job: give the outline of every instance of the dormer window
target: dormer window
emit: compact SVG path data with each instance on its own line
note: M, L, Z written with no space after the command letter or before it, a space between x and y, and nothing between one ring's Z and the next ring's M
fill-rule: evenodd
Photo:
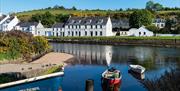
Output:
M91 18L90 20L85 21L86 24L90 24L92 22Z
M96 22L99 24L103 23L103 19L100 19Z
M73 20L69 23L73 24L75 21L76 20Z

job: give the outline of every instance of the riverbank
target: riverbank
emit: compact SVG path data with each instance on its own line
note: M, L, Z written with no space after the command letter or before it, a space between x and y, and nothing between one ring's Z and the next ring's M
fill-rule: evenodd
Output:
M162 47L160 46L167 47L180 47L180 37L176 36L177 37L118 37L114 36L116 37L49 37L48 40L49 42L66 43L71 43L88 44L94 44L111 45L134 45L151 46L158 46Z
M29 63L25 63L11 64L1 64L0 67L0 74L3 73L19 72L21 73L30 71L34 70L47 69L47 68L59 65L68 65L65 63L69 61L67 60L70 60L74 58L74 56L69 54L61 53L56 53L53 52L49 53L38 59L34 61Z

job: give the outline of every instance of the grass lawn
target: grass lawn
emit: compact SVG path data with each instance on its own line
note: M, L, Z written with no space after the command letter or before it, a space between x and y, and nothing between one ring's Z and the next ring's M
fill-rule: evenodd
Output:
M119 39L117 40L121 39L134 40L147 40L145 39L150 40L172 40L177 39L175 40L180 40L180 36L171 37L173 36L169 37L169 36L153 37L136 37L122 36L113 36L111 37L47 37L50 39L56 39L69 40L67 39L76 40L110 40Z

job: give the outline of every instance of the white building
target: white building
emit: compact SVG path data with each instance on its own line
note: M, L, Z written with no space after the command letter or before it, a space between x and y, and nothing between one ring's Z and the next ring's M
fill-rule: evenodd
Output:
M153 24L157 27L160 28L164 28L165 26L166 20L165 19L157 18L153 20Z
M65 25L65 36L113 36L116 34L112 32L112 25L110 17L70 17Z
M64 23L57 23L53 25L52 28L53 28L52 32L52 36L61 36L61 37L65 36L65 34Z
M52 34L53 28L38 28L37 30L37 34L34 36L52 36Z
M0 14L0 31L10 31L14 29L14 25L15 26L19 23L19 19L15 16L4 15Z
M150 31L143 26L139 28L138 29L134 28L129 29L131 30L125 31L119 31L119 35L122 36L137 36L135 37L141 36L146 37L150 36L154 36L154 33L151 31Z
M129 30L129 35L132 36L141 36L145 37L150 36L154 36L154 33L151 31L150 31L143 26L138 29L134 28L133 28Z
M29 32L36 36L37 34L38 36L38 29L42 29L45 27L40 23L42 22L37 23L39 22L22 22L18 23L15 27L15 30L21 30L19 31Z

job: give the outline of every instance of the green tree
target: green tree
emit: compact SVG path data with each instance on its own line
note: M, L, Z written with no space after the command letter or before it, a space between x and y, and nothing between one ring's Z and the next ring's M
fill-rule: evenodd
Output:
M154 3L153 1L148 1L146 4L146 9L156 11L162 10L163 8L163 6L162 5L158 3Z
M68 20L69 16L70 15L57 14L56 17L56 22L66 22Z
M160 29L154 25L150 25L145 27L147 28L147 29L151 31L156 35L156 33L158 33Z
M39 53L37 54L42 53L48 50L50 47L47 40L45 40L47 39L41 36L37 36L35 37L34 37L33 41L35 52L35 53Z
M130 16L129 22L131 27L136 28L138 28L142 26L142 25L146 26L151 25L153 17L153 15L150 11L146 10L137 10L139 11L134 11Z
M74 6L73 5L72 10L76 10L78 9Z
M152 10L153 6L154 6L154 2L152 1L148 1L146 4L146 9L151 10Z

